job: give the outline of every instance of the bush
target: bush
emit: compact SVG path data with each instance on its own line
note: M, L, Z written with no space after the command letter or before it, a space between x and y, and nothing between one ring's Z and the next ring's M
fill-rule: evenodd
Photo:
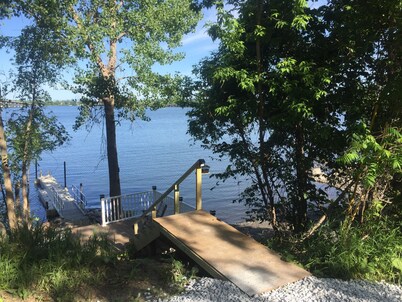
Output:
M0 289L15 293L24 298L31 290L48 292L56 300L71 300L72 293L82 284L95 283L101 280L106 269L106 264L115 259L115 255L105 238L95 237L84 244L80 243L79 239L68 230L61 230L50 227L46 228L40 225L30 228L25 225L14 231L8 238L4 238L0 243ZM103 264L104 272L99 264Z
M359 278L376 281L384 281L402 284L402 223L393 221L385 217L371 217L362 224L353 224L350 228L346 228L341 225L333 223L328 223L322 226L315 236L302 241L294 237L290 239L274 239L268 244L273 248L282 253L286 258L297 261L314 274L321 277L330 277L346 279Z

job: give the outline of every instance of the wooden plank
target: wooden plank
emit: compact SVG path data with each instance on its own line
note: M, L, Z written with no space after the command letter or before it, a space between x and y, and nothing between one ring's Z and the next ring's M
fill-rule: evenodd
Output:
M124 250L126 244L127 244L134 238L133 225L135 221L135 218L123 221L115 222L103 227L97 224L78 227L73 226L71 231L75 234L79 235L81 240L84 242L88 240L95 235L106 235L107 239L117 248L120 250Z
M264 246L213 216L203 211L195 211L167 217L156 218L155 222L161 226L161 233L166 235L180 248L199 263L202 263L202 267L215 270L215 276L222 277L232 282L249 295L254 295L269 291L284 285L298 280L310 275L307 271L293 264L282 261L278 255Z

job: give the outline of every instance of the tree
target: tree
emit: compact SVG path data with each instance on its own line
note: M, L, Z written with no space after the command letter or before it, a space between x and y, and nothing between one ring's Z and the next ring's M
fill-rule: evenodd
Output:
M116 141L116 124L121 117L133 120L137 117L144 117L144 110L148 107L156 108L172 97L164 93L173 91L168 87L178 80L174 77L155 73L152 67L155 63L168 64L183 56L172 51L179 44L183 35L193 29L200 17L197 7L189 0L114 1L84 0L47 1L39 0L21 1L21 7L28 16L33 17L38 24L45 24L47 28L64 39L62 43L71 49L73 55L81 64L75 79L76 86L74 91L82 95L81 114L77 121L77 128L87 121L100 121L105 117L109 176L110 196L121 195L118 157ZM126 73L125 68L130 69Z
M5 196L5 200L7 211L8 224L10 229L15 229L18 223L15 208L13 191L12 189L11 170L9 164L8 151L7 147L7 143L3 120L2 113L2 106L0 106L0 150L2 166L3 178L5 190L6 191ZM0 102L4 101L7 94L4 87L0 87Z
M330 62L330 67L334 74L334 81L331 88L331 98L337 105L338 111L344 118L345 135L348 141L344 155L339 160L340 170L348 171L350 175L342 175L349 181L353 188L347 203L349 223L359 216L362 223L365 209L379 202L389 207L400 193L400 180L402 161L401 155L402 105L401 94L402 60L402 7L400 1L349 1L334 0L321 9L327 32L327 47L336 50Z
M251 209L247 212L254 218L269 219L275 224L277 218L291 223L297 232L307 228L307 214L309 204L326 215L341 201L342 206L351 208L351 218L359 211L363 214L366 202L376 200L380 196L394 196L401 164L400 151L400 109L401 7L399 1L370 2L368 6L365 1L331 1L317 9L303 10L303 1L259 1L230 1L235 14L218 7L218 23L210 29L210 35L221 40L220 49L200 64L196 71L200 79L193 109L190 113L190 133L219 155L230 157L231 164L224 173L216 176L223 178L239 175L246 175L252 178L252 185L240 197ZM329 177L331 184L340 185L346 180L346 185L341 187L345 191L336 202L328 200L327 193L317 188L311 170L319 165ZM352 197L344 203L342 199L348 192ZM369 29L369 20L376 20Z
M66 53L54 44L50 33L44 28L32 26L25 28L19 37L12 42L12 46L16 52L15 63L18 68L15 84L15 89L19 94L20 99L28 103L19 113L14 113L8 122L8 127L10 144L13 155L14 164L21 173L21 184L23 204L22 209L22 217L24 221L28 221L30 214L28 194L28 179L27 175L29 167L32 161L39 159L42 151L51 151L62 144L67 141L69 137L63 125L57 123L56 117L46 114L43 108L44 102L50 98L44 86L55 83L60 72Z
M217 177L225 178L239 174L251 177L253 185L244 192L242 198L250 207L249 213L254 219L270 219L276 229L278 219L290 218L296 229L300 230L306 227L307 200L316 199L322 200L325 196L313 186L310 170L317 155L312 145L308 144L309 136L325 128L324 117L319 120L318 115L327 105L322 99L328 78L325 69L315 66L309 57L302 56L304 47L308 48L308 44L303 42L304 29L310 17L304 13L305 1L294 3L284 1L232 1L233 10L240 16L236 17L223 9L223 5L218 6L218 23L209 30L213 38L219 38L221 42L218 52L201 63L196 72L200 78L198 100L190 114L190 133L215 152L229 157L232 163L225 172Z

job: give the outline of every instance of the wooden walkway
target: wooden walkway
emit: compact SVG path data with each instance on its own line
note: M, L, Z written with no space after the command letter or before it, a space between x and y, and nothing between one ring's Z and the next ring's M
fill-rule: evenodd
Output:
M106 236L109 241L119 250L124 251L125 245L135 238L133 230L133 224L136 218L133 219L112 223L104 227L98 224L87 225L78 227L71 228L73 233L79 235L81 241L85 242L91 237L97 235Z
M73 197L69 193L67 189L59 185L54 177L50 175L47 175L38 177L38 188L39 198L47 211L51 210L56 210L60 217L64 218L65 221L76 225L85 225L89 224L89 218L75 205ZM56 193L63 201L64 205L62 211L57 211L54 206L53 203Z
M161 234L165 236L203 268L214 277L229 280L250 296L272 290L310 275L307 271L293 264L282 261L278 255L264 246L213 216L203 211L195 211L193 212L159 218L154 220L160 227Z

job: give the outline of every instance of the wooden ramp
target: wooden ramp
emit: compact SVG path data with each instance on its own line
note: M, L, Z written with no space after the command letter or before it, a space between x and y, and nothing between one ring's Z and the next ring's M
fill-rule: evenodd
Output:
M214 277L229 280L250 296L263 293L311 275L307 271L293 264L282 261L278 255L264 246L213 216L203 211L194 211L192 212L153 219L160 227L161 234L165 236L203 268Z

